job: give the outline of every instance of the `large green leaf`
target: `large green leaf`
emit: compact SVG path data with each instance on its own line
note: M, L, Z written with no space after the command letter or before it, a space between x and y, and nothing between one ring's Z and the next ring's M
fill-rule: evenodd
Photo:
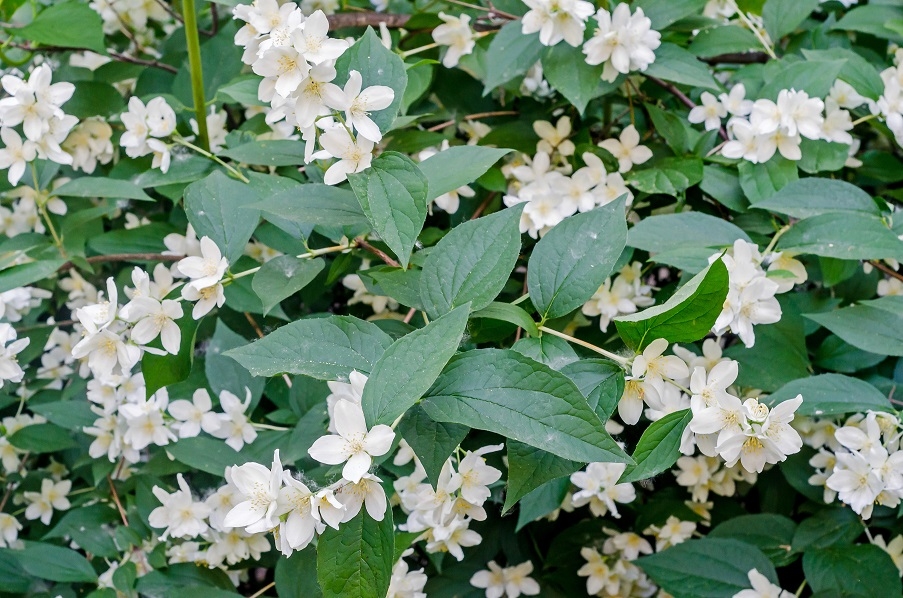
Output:
M253 276L252 287L260 298L263 306L264 315L283 300L289 297L309 284L325 268L325 261L321 259L307 260L288 255L283 255L272 259L262 265L260 270Z
M879 216L861 212L848 211L841 213L827 213L807 218L796 223L781 238L778 245L780 250L798 254L802 253L834 258L850 260L881 259L894 259L903 260L903 243Z
M428 180L410 158L397 152L386 152L374 160L369 168L360 173L349 175L348 179L363 211L373 228L399 259L403 267L407 267L414 245L423 226L427 214L428 194Z
M397 428L398 433L406 440L420 461L431 483L437 484L442 467L455 450L465 438L470 429L466 426L445 422L437 422L431 419L420 406L409 410L401 420Z
M825 97L847 62L843 60L803 60L792 62L785 59L779 62L773 63L775 69L768 81L758 94L759 97L775 100L781 90L794 89L798 91L804 91L811 97Z
M819 0L767 0L762 10L762 16L764 27L771 39L776 41L797 29L802 22L819 6Z
M828 416L872 410L881 411L892 411L892 407L887 397L867 382L840 374L826 373L796 380L785 385L769 396L763 401L773 406L802 394L803 402L796 412L802 415L821 416Z
M799 177L797 163L777 155L765 163L755 164L744 160L738 165L739 183L744 193L751 204L755 205L770 198L782 188Z
M351 520L342 524L338 530L329 527L320 535L317 546L317 576L324 598L372 598L378 596L385 596L388 590L393 565L394 547L394 528L391 508L388 508L382 521L374 521L364 509Z
M199 237L206 236L211 238L221 250L230 264L236 261L242 254L258 223L259 214L256 210L242 209L261 198L251 185L230 178L218 170L205 178L186 187L184 202L187 216Z
M450 359L456 352L461 341L471 308L465 304L431 322L427 326L404 336L396 341L387 349L376 363L364 388L361 403L369 426L380 424L391 424L417 402L432 385Z
M651 20L653 29L660 30L681 19L700 13L706 4L707 0L638 0L632 3L632 9L642 8L646 16Z
M255 376L272 376L283 373L307 375L322 380L333 380L346 379L353 369L369 375L382 353L392 344L392 339L376 325L350 316L328 316L328 317L299 320L282 327L253 343L227 351L223 354L235 359Z
M13 266L0 271L0 292L4 292L21 287L23 287L35 282L46 279L52 276L66 261L62 259L46 259Z
M106 45L104 41L103 23L98 13L91 9L86 3L76 2L58 2L48 6L39 12L32 22L23 27L7 30L16 37L51 46L92 50L102 54L106 54Z
M527 279L530 297L543 321L564 316L585 303L595 293L612 271L626 244L627 231L622 202L614 201L605 206L568 218L548 232L534 248L529 261Z
M521 21L517 20L508 23L496 33L487 51L488 61L484 83L484 95L488 94L491 90L525 73L539 60L545 47L540 43L538 34L523 35Z
M888 296L840 309L821 313L804 314L806 318L814 321L826 328L848 343L862 350L881 355L903 356L903 297L895 296Z
M871 598L895 598L903 593L903 587L897 568L889 554L876 545L866 544L828 548L806 551L803 556L803 569L807 581L817 596L821 591L834 596L867 596Z
M362 75L362 89L375 85L388 86L394 90L394 98L391 104L385 109L371 113L370 117L383 133L390 129L399 111L407 84L407 72L403 61L398 55L385 47L371 27L364 34L338 58L335 65L338 75L333 82L341 87L347 80L349 71L356 70Z
M354 193L346 189L319 183L309 183L288 189L264 200L247 206L248 209L260 210L267 219L271 216L300 224L332 226L360 226L369 224Z
M77 446L67 430L51 423L44 423L27 426L20 429L8 437L9 443L21 450L38 454L60 451Z
M757 547L777 566L782 566L787 564L794 558L790 548L797 525L792 520L785 516L768 513L736 516L716 526L708 536L739 540Z
M680 444L683 433L693 416L689 408L669 414L651 424L643 433L632 456L636 464L626 469L619 482L634 482L652 477L671 467L676 462L680 455Z
M699 87L717 93L723 90L711 73L708 66L701 62L692 54L678 45L666 42L661 44L659 48L655 50L655 60L643 73L647 75L657 77L663 80L692 87Z
M529 445L509 439L507 443L508 468L507 489L503 512L507 512L526 495L551 480L569 475L581 468L583 464L574 461L568 460Z
M428 200L432 200L444 194L474 182L500 159L512 150L492 148L474 145L464 145L451 147L432 156L422 162L418 166L429 182Z
M233 359L222 354L231 349L247 345L247 339L228 328L222 320L217 320L214 332L205 345L204 364L204 371L209 385L214 394L218 396L221 391L227 390L240 397L245 398L245 388L250 389L253 401L257 399L263 394L266 380L253 375L245 368L237 364Z
M424 409L433 420L452 422L490 431L550 452L564 458L582 462L599 461L631 463L630 459L606 432L603 424L576 387L566 376L514 351L493 349L481 349L459 354L451 360L423 401Z
M676 214L657 215L646 218L629 230L627 244L632 247L650 252L657 261L668 263L689 271L698 272L704 269L708 263L708 258L722 248L730 246L738 239L750 241L749 237L743 230L726 220L698 212L684 212Z
M756 547L734 539L704 538L689 540L652 555L646 556L635 561L658 586L677 598L723 598L732 596L742 590L751 588L747 573L754 568L774 583L778 582L774 567L767 557Z
M277 595L281 598L320 598L322 593L317 582L316 565L317 567L316 548L311 545L301 551L295 551L290 557L278 559L275 566L274 578Z
M771 211L790 216L794 218L803 219L827 213L842 212L855 212L878 215L880 211L870 195L856 186L844 181L817 177L810 177L789 182L769 198L754 204L755 208Z
M519 223L522 207L516 206L485 217L463 223L454 228L434 247L425 260L420 282L421 298L428 314L432 317L437 317L464 303L471 302L474 311L487 307L501 291L507 281L519 255L521 245Z
M567 341L550 334L542 334L541 336L520 339L512 345L511 349L536 361L547 365L553 369L559 371L567 365L578 361L579 357Z
M855 512L845 506L838 508L826 508L803 520L799 525L793 536L791 544L793 551L798 553L813 549L826 548L837 545L844 546L850 545L863 534L864 528L863 522Z
M159 389L185 380L189 377L194 361L194 351L197 331L200 321L193 318L190 310L184 310L183 317L175 321L181 331L181 341L179 351L176 355L165 354L157 355L146 352L141 359L141 370L144 377L146 394L149 397Z
M661 305L655 306L634 314L618 317L614 319L619 334L626 344L636 350L640 350L656 339L663 338L671 342L693 342L707 335L721 311L728 291L728 273L723 261L719 259L695 276L675 293L668 301Z
M66 197L109 198L120 198L147 201L154 201L144 192L142 188L129 181L96 176L75 179L67 182L52 191L55 196Z
M571 379L586 398L590 405L603 421L607 420L614 411L623 393L625 382L624 370L616 363L600 359L585 359L564 365L560 371Z
M282 140L264 140L248 142L220 152L219 155L241 163L248 164L271 166L299 166L305 163L305 145L302 141L280 139Z
M582 115L589 101L613 88L613 85L601 80L604 64L592 65L588 64L580 47L573 47L566 43L559 43L546 49L542 57L543 76L549 81L550 85L568 100Z
M887 26L890 23L903 18L903 9L890 3L883 4L876 4L854 7L832 26L832 29L847 31L852 31L864 33L892 41L898 44L903 43L903 35Z
M98 576L89 562L80 554L74 550L46 543L27 541L21 550L15 551L22 569L29 574L38 578L58 582L96 583Z

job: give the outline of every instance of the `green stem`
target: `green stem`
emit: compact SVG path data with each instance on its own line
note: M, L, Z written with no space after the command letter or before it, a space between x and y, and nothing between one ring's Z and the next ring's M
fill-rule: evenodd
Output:
M209 139L206 120L206 110L199 36L197 24L195 2L194 0L182 0L184 25L188 54L191 79L193 100L198 129L198 137L199 145L205 150L209 151Z
M331 253L340 252L344 253L351 250L352 246L348 244L344 244L310 251L306 253L294 256L298 259L308 259ZM238 273L231 276L229 280L233 280L254 274L260 270L262 266L258 266Z
M189 148L214 161L225 168L234 176L245 183L249 183L251 181L238 170L215 155L199 146L195 145L180 137L173 137L174 142Z
M558 337L591 350L604 356L624 366L628 363L628 359L581 340L547 327L541 325L537 327L542 331Z
M791 228L792 224L787 224L778 230L775 235L771 240L769 244L766 248L762 255L766 255L770 253L774 248L781 237Z

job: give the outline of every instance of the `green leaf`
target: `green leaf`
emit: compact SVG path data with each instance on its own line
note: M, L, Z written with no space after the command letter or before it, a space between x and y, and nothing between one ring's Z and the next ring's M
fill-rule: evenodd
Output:
M745 52L761 48L760 42L750 30L734 25L726 25L702 30L694 38L688 48L689 52L699 57L706 58L731 53Z
M663 590L678 598L724 598L750 588L748 572L755 568L773 583L778 582L774 567L766 556L752 545L734 539L704 538L689 540L652 555L646 556L634 561Z
M211 238L217 245L230 264L236 261L242 254L258 223L259 214L255 211L241 209L261 199L252 186L230 178L218 169L202 180L192 183L185 189L184 202L187 218L194 228L199 238L206 236Z
M627 178L627 184L645 193L658 194L676 195L701 181L704 173L702 161L697 158L666 158L656 162L652 167L641 170L632 171Z
M659 48L655 50L655 60L643 73L648 76L652 76L675 83L692 87L698 87L717 93L721 92L722 88L712 75L708 66L701 62L691 53L677 45L665 42L661 44Z
M60 451L74 447L76 444L67 430L51 423L28 425L8 437L10 444L21 450L36 453L44 453Z
M606 432L603 424L576 387L567 377L544 365L510 350L482 349L459 354L450 361L422 403L425 411L434 420L451 422L490 431L545 450L564 458L584 462L600 461L629 463L630 459Z
M260 270L253 276L252 287L260 298L262 302L265 315L284 299L291 296L309 284L325 267L325 261L319 258L314 260L302 259L289 255L284 255L272 259L262 265Z
M407 411L397 427L398 432L409 444L423 466L428 478L432 484L436 485L442 468L447 460L464 439L469 431L467 426L444 422L437 422L431 419L421 407L416 407Z
M749 203L744 195L737 173L730 169L714 164L708 164L704 166L704 174L700 185L700 189L727 208L737 212L744 212L749 207Z
M10 267L0 271L0 292L4 292L29 285L35 282L50 278L67 261L62 259L45 259L39 261L31 262Z
M214 394L218 396L221 391L227 390L244 399L246 387L251 391L252 400L258 399L264 392L265 380L254 376L243 367L234 362L236 361L222 354L228 350L246 345L248 341L241 335L229 329L222 320L217 320L214 332L207 342L205 348L204 371L209 385Z
M794 534L791 542L793 551L798 553L813 549L826 548L837 545L850 545L864 532L864 526L862 520L850 508L827 508L819 511L813 516L802 521Z
M589 101L603 94L611 88L610 84L601 80L604 65L589 65L580 47L573 47L566 43L559 43L546 49L541 59L544 76L552 87L564 96L578 111L582 116Z
M295 551L290 557L277 559L274 575L277 595L281 598L319 598L323 595L318 585L316 569L317 561L315 553L316 549L312 544L301 551Z
M751 204L756 205L770 198L786 185L798 179L798 172L796 163L778 156L766 162L758 165L743 160L738 166L740 186Z
M545 47L540 43L538 33L523 35L521 22L518 20L507 23L494 36L487 50L487 54L489 58L484 81L484 90L483 95L488 95L491 90L527 72L541 57Z
M108 525L119 520L119 515L114 507L103 504L82 505L77 508L67 511L56 525L41 539L46 540L57 538L70 538L77 543L79 547L97 556L114 557L120 554Z
M807 581L814 592L832 592L842 596L867 596L871 598L895 598L903 593L903 585L896 567L889 554L876 545L861 544L852 546L836 547L806 551L803 556L803 569Z
M141 360L141 370L144 376L147 398L160 389L187 379L190 375L194 359L194 352L196 332L200 322L192 317L191 310L186 309L182 318L175 320L181 331L181 341L179 352L175 355L156 355L146 352Z
M386 109L370 113L370 117L383 133L390 130L401 106L408 79L405 64L397 54L385 48L373 29L368 27L364 35L338 58L335 65L338 75L333 82L340 87L344 85L351 70L357 70L362 76L362 89L376 85L388 86L394 90L394 99Z
M432 385L450 359L456 353L466 326L471 306L465 304L394 342L383 354L375 365L363 391L361 403L368 425L391 424L417 402Z
M106 47L104 40L103 24L100 15L84 3L72 1L52 4L41 10L32 22L20 28L11 29L7 32L16 37L51 46L92 50L101 54L106 54Z
M370 226L354 193L349 190L319 183L309 183L291 188L259 202L248 205L247 208L259 210L264 213L265 218L272 216L300 224L331 226Z
M223 354L234 359L255 376L272 376L284 373L305 375L322 380L334 380L347 379L353 369L369 375L381 355L392 343L392 339L374 324L349 316L328 316L328 317L299 320L282 327L253 343L227 351Z
M503 509L503 513L508 511L527 494L551 480L570 475L581 468L583 464L562 458L537 448L509 439L506 443L507 447L508 467L507 490Z
M29 409L33 412L43 416L49 421L65 429L75 431L81 431L84 427L93 425L98 416L90 408L90 402L78 400L64 400L62 401L29 405Z
M879 216L860 212L847 211L842 213L828 213L810 217L795 223L780 240L778 249L798 254L802 253L848 260L885 259L903 259L903 243Z
M869 194L858 187L844 181L817 177L810 177L789 182L769 198L754 204L755 208L779 213L800 219L804 219L823 214L853 212L876 215L881 213Z
M675 293L666 303L652 307L635 314L618 317L614 319L618 332L626 344L637 351L642 350L650 343L659 338L667 339L671 343L683 343L697 341L708 334L722 310L728 290L728 273L723 261L719 259L695 276Z
M762 10L762 16L764 27L770 38L776 42L797 29L802 23L819 6L819 0L767 0Z
M521 339L513 344L511 349L551 368L559 371L564 367L579 360L578 355L565 340L550 334L544 334L538 337Z
M585 359L565 365L560 371L571 379L586 398L588 403L603 421L607 421L614 411L623 393L625 383L624 370L618 365L610 361L599 359Z
M428 180L410 158L397 152L385 152L373 161L370 167L363 172L349 175L348 179L364 213L379 236L397 256L403 267L407 267L414 245L425 221L428 201Z
M24 571L35 577L56 582L85 583L97 583L97 575L90 563L79 553L71 549L39 542L25 541L23 549L15 551L15 555Z
M811 97L824 98L829 92L831 87L846 64L846 60L807 60L791 62L785 59L775 64L777 71L768 81L758 94L758 97L775 100L781 90L793 88L798 91L805 91Z
M533 337L538 337L540 333L534 320L525 310L516 305L506 303L492 302L486 307L478 311L471 314L471 318L482 318L498 320L508 322L524 329L528 336Z
M686 121L672 112L662 109L648 102L645 107L657 133L663 138L675 154L680 155L686 153L690 147L689 138L691 134ZM694 171L703 168L701 162L693 160ZM695 173L702 179L704 173L702 172ZM646 182L640 181L641 186ZM657 162L655 166L661 166Z
M636 465L628 466L618 483L634 482L652 477L670 468L680 456L680 444L684 430L692 418L693 414L689 409L683 409L669 414L651 424L643 433L632 456Z
M25 574L19 562L18 555L18 551L10 548L0 548L0 579L2 579L4 584L4 591L15 593L26 594L33 583L33 578Z
M903 36L886 25L903 17L903 9L890 4L883 5L877 4L870 5L856 7L849 11L837 22L831 28L835 30L852 31L863 33L892 41L898 44L903 43Z
M832 334L825 339L815 352L814 359L815 364L824 369L844 373L852 373L872 367L884 360L885 356L867 352L850 345L837 336Z
M421 298L428 314L434 318L470 301L474 312L487 307L501 291L507 281L519 255L521 244L519 222L522 207L515 206L485 217L465 222L455 227L431 250L424 263L420 283Z
M420 294L420 283L421 271L416 269L405 270L392 268L378 270L374 269L368 270L365 275L374 280L384 294L398 301L400 304L420 310L424 310Z
M529 260L527 276L527 283L531 300L544 321L563 316L583 305L599 288L611 273L626 244L627 230L622 202L616 200L604 206L566 219L547 233L535 246Z
M823 326L848 343L862 350L881 355L903 356L903 297L888 296L840 309L822 313L804 314L805 317Z
M528 524L555 511L560 508L571 488L569 477L561 477L547 482L526 495L520 501L516 531L519 531Z
M428 201L432 201L435 198L474 182L494 165L501 158L513 150L501 149L472 145L464 145L451 147L432 156L418 164L421 171L427 178L429 185Z
M394 527L391 507L387 511L382 521L374 521L362 507L361 512L351 520L342 524L338 530L329 527L320 535L317 546L317 576L324 598L369 598L386 595L390 582L394 551Z
M671 254L681 251L699 250L690 264L682 264L685 269L687 265L698 266L691 269L695 272L701 271L708 263L708 257L716 253L718 249L730 246L738 239L750 241L748 235L737 226L723 219L697 212L681 212L683 213L651 216L644 219L629 231L626 245L655 254Z
M153 222L133 229L118 229L107 232L95 237L88 238L87 243L90 249L101 255L121 253L159 253L166 249L163 239L166 235L178 231L169 224Z
M845 60L846 62L840 73L838 78L850 84L862 95L876 101L884 92L884 84L875 66L859 54L848 48L835 47L833 48L816 50L801 48L803 56L808 60Z
M632 9L642 8L645 14L652 22L652 29L661 30L681 19L700 13L706 5L706 0L638 0L632 4Z
M802 156L798 163L800 170L810 174L814 174L822 172L835 172L844 168L849 156L849 146L842 143L817 140L803 139L800 145Z
M216 101L217 104L224 102L241 104L245 106L264 106L268 104L261 101L258 96L258 90L262 78L256 75L250 74L241 75L217 90Z
M147 201L154 201L142 189L129 181L109 178L92 176L75 179L65 183L53 191L54 196L69 197L106 198L120 198Z
M777 566L785 566L794 559L790 547L797 525L789 518L781 515L766 513L749 515L740 515L727 520L717 526L709 533L708 537L723 538L739 540L757 547Z
M219 156L228 158L234 161L246 164L260 165L277 167L301 165L305 163L305 145L302 141L290 140L262 140L242 144L219 152Z
M871 410L893 412L889 399L868 382L839 374L826 373L790 382L763 400L771 406L794 398L798 395L802 395L803 401L797 412L801 415L818 416L829 416L860 412Z
M810 375L811 367L806 346L803 319L794 312L794 307L782 302L783 318L778 322L771 325L758 327L756 331L756 344L748 349L741 342L725 349L724 356L736 360L740 364L737 384L760 389L767 392L773 392L790 381Z

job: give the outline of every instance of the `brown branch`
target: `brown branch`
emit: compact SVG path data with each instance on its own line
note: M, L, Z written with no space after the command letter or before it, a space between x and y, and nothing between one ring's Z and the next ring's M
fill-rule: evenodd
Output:
M112 497L117 508L124 526L129 528L129 525L125 509L123 507L118 495L111 477L108 474L107 478L111 492Z
M15 328L16 332L19 333L27 332L40 329L60 327L69 326L74 324L77 322L74 320L63 320L51 323L28 326L19 328Z
M356 13L343 13L328 15L329 31L345 28L362 27L372 26L377 27L383 23L389 28L402 28L412 16L407 14L388 14L372 12L358 12Z
M370 252L379 257L388 265L394 267L401 267L400 263L390 256L378 248L372 245L362 238L355 239L355 246L361 248L365 249Z
M888 275L901 281L903 281L903 273L898 272L877 260L868 260L868 263Z
M89 264L102 263L136 261L157 261L168 262L179 261L186 256L169 255L157 253L125 253L123 254L112 254L88 257L86 260ZM58 272L67 271L76 266L70 261L58 268Z
M691 110L696 107L696 104L685 94L672 84L664 81L654 76L646 75L647 79L666 90L677 98L682 103ZM719 134L724 141L728 141L729 137L722 126L719 130Z
M478 218L485 210L488 206L491 201L498 195L498 192L490 192L481 204L479 205L470 218L470 220L474 220Z
M252 327L259 338L264 338L265 334L251 314L248 312L244 312L244 315ZM291 389L292 387L292 382L287 374L282 374L282 377L288 388Z
M109 56L117 61L149 67L161 69L174 74L178 72L177 68L171 65L155 60L150 60L133 57L114 51L108 51ZM30 52L38 52L53 53L62 52L95 51L87 48L56 46L40 46L34 47L29 44L10 42L8 45L17 49Z
M700 59L710 65L714 65L726 63L731 64L752 64L765 63L769 60L769 56L763 52L744 52L740 53L728 53Z

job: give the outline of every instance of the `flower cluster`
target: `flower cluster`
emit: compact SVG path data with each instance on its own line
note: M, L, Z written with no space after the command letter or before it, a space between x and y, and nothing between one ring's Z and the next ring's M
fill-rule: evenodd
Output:
M128 156L134 158L153 154L152 167L161 169L165 174L168 170L171 162L171 147L162 139L173 134L176 129L176 114L163 97L155 97L145 105L139 98L133 96L128 103L128 111L121 115L122 124L126 127L126 131L120 139L120 145L124 148Z
M654 299L651 295L653 287L644 282L642 274L642 264L638 262L633 262L622 268L616 276L608 278L584 305L581 310L584 315L592 317L599 316L599 325L602 332L607 331L612 319L617 316L631 314L637 312L639 308L648 307L654 304Z
M5 146L0 152L0 169L8 170L8 181L15 186L22 178L28 164L37 159L48 160L61 164L72 164L74 157L62 149L61 145L78 122L77 118L63 112L62 107L73 95L76 86L68 82L51 83L52 73L49 65L43 64L33 70L26 81L12 74L5 74L0 81L9 96L0 100L0 136ZM21 125L25 139L13 128Z
M382 139L382 133L368 113L388 108L396 96L390 87L378 85L363 87L363 79L359 71L350 71L343 89L333 82L338 76L334 63L349 46L346 40L328 38L329 25L325 14L319 10L306 17L295 3L278 4L275 0L267 0L251 5L237 5L233 15L247 24L235 35L235 43L246 48L242 59L262 78L258 94L260 99L271 104L272 110L267 116L267 122L273 123L284 119L294 128L300 129L302 138L306 143L305 160L338 158L324 174L324 183L334 185L346 180L348 174L359 172L370 166L374 146ZM315 152L317 141L322 149Z
M517 598L522 595L527 596L532 596L540 594L540 586L530 575L534 568L532 562L526 561L518 565L503 567L499 566L494 560L487 563L488 569L479 571L471 577L470 584L474 587L485 590L486 598Z

